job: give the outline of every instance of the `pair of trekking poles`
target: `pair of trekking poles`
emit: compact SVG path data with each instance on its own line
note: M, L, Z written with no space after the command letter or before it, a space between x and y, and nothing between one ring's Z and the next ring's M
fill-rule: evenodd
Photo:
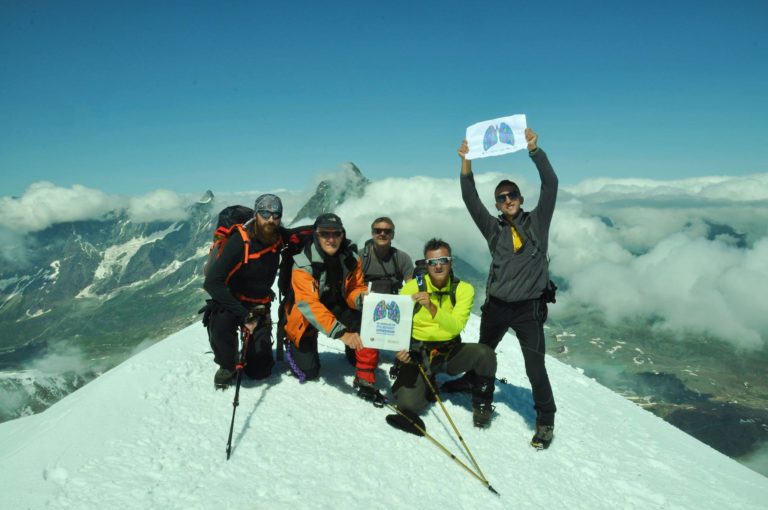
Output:
M441 443L410 417L386 400L385 405L398 414L405 418L425 437L461 467L480 482L489 490L497 496L501 496L491 485L483 473L475 458L455 424L421 363L417 363L420 372L430 390L444 413L475 469L475 471L452 453ZM240 335L241 347L236 365L236 385L233 403L233 409L226 450L228 461L231 454L231 447L236 410L239 404L239 390L241 385L243 369L246 361L245 357L252 335L246 328L242 326ZM282 358L282 349L278 349L278 359Z
M450 424L453 430L467 454L475 470L474 470L448 450L444 445L431 435L427 431L408 415L386 400L385 405L398 414L406 419L415 429L471 475L479 481L489 490L496 495L501 496L491 485L483 473L475 458L451 417L437 391L421 363L417 361L417 365L421 374L435 399L438 403Z

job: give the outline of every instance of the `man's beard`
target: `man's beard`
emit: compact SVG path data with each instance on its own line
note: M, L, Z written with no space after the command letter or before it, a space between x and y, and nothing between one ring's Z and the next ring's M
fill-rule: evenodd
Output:
M279 229L278 225L274 224L271 225L272 229L270 233L270 224L267 223L261 227L255 220L253 223L254 232L254 236L256 239L264 244L270 245L275 243L278 239L279 235Z

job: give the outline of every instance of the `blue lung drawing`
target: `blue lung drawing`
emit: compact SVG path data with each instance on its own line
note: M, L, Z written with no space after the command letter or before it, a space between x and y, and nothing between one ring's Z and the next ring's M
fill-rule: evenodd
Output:
M386 302L382 299L376 306L373 313L373 318L374 322L382 319L386 317L388 312Z
M487 150L498 142L497 130L495 126L491 125L486 130L483 139L483 144L484 150Z
M392 301L387 305L387 317L391 320L399 324L400 320L400 310L396 302Z
M510 126L502 122L499 127L498 133L500 142L510 145L514 145L514 137L513 132Z

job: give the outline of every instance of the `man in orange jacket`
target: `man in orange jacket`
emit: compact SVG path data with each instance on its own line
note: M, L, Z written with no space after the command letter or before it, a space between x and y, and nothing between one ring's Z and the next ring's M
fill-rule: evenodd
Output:
M293 299L287 304L285 333L290 342L288 354L298 378L314 379L318 377L320 368L317 340L318 331L330 338L339 339L347 346L358 351L363 348L353 310L361 310L363 298L367 293L359 256L350 248L341 219L333 213L326 213L319 216L314 224L315 230L313 242L294 258L291 280Z

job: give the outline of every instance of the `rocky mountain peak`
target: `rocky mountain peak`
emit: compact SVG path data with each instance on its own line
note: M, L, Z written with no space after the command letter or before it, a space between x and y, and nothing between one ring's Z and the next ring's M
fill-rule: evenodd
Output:
M350 198L359 198L363 196L366 188L370 181L365 177L357 166L350 161L342 165L343 171L321 181L318 185L313 195L299 211L290 224L296 224L299 220L308 219L312 220L321 214L334 211L339 205Z

